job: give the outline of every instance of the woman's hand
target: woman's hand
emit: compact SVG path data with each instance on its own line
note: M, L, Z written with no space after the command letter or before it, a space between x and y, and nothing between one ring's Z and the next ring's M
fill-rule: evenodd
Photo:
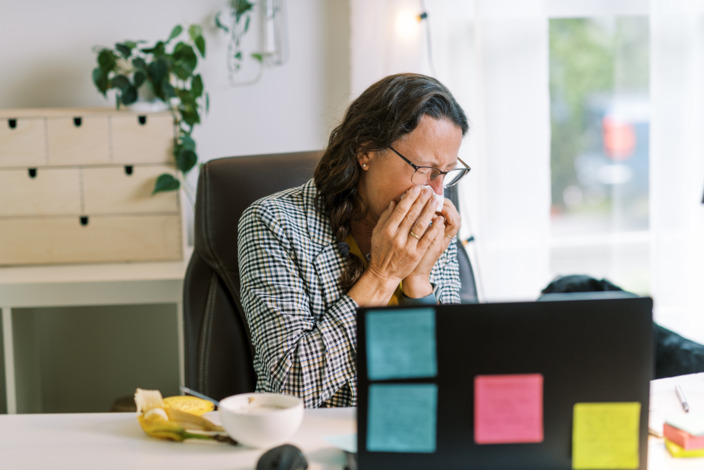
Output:
M439 215L432 220L432 224L423 237L430 236L433 241L413 271L403 281L403 291L408 297L417 298L429 295L433 290L429 279L431 270L442 253L446 250L453 238L458 233L460 226L460 215L451 201L445 197L442 210ZM423 220L419 219L416 225L420 229L424 228Z
M347 294L360 305L385 305L402 280L404 292L407 296L417 298L429 295L433 291L429 279L429 274L437 259L451 241L445 235L446 231L459 229L459 215L450 202L445 199L441 215L436 214L431 189L415 186L406 192L398 203L391 202L387 208L381 215L372 233L370 263L362 276ZM449 226L445 223L446 217L451 221Z
M371 258L368 270L377 277L385 279L390 278L394 279L396 285L414 270L433 242L433 238L424 236L425 229L432 219L433 215L432 193L431 189L415 186L406 192L398 203L391 202L389 206L381 215L372 233L371 246ZM411 231L420 220L425 221L423 228L417 226L416 231Z

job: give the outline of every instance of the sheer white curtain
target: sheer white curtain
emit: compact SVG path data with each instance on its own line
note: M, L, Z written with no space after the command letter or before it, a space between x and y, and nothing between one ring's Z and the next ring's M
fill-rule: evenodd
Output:
M351 96L356 97L370 85L379 79L390 74L404 72L430 73L429 65L427 61L427 42L422 23L415 17L421 12L421 3L417 0L354 0L350 2L351 16Z
M704 1L670 0L651 0L651 161L650 202L652 287L657 321L693 339L704 342L704 207L702 200L704 189L704 28Z
M422 2L400 0L384 2L373 0L356 0L351 3L352 17L352 91L354 97L380 77L397 72L417 72L432 74L449 87L469 116L471 129L460 154L474 169L461 188L464 237L475 236L475 242L469 245L479 280L482 300L534 299L549 281L550 137L548 65L548 22L544 0L478 0L462 2L442 0L427 1L428 22L405 22L404 18L420 13ZM432 58L428 55L427 27L431 28Z

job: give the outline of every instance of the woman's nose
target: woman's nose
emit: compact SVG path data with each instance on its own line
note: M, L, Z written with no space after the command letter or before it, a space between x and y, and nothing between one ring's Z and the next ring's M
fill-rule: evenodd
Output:
M443 185L444 175L441 175L430 181L429 185L437 195L444 195L444 187Z

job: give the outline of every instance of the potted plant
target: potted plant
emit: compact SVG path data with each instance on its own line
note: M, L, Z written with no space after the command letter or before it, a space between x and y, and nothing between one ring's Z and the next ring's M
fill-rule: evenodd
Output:
M201 122L201 112L209 108L208 96L205 92L201 75L197 72L198 56L205 58L206 46L201 27L197 25L190 25L186 31L183 26L177 25L172 30L168 38L151 46L145 45L145 41L127 41L115 44L114 49L99 47L95 49L97 56L97 66L92 73L93 82L105 98L109 90L116 90L116 106L129 105L137 102L140 96L152 97L164 103L172 112L176 129L173 150L175 161L185 183L185 176L198 162L196 144L191 135L195 125ZM176 190L181 186L181 181L166 172L157 178L153 193ZM186 191L188 196L193 200L193 195Z

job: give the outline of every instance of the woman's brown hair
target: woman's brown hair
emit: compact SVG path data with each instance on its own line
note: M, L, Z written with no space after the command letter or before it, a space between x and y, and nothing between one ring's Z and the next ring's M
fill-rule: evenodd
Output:
M355 207L363 204L358 195L357 186L362 173L356 156L369 151L381 151L403 136L413 131L419 123L422 116L427 115L436 119L447 118L460 127L464 136L468 129L468 122L464 112L447 88L434 78L424 75L407 73L388 76L371 85L349 106L341 123L331 132L327 148L314 172L314 180L319 193L316 202L318 209L329 217L337 241L348 260L347 266L341 277L342 287L346 290L352 287L363 271L363 263L357 258L342 244L350 233Z

